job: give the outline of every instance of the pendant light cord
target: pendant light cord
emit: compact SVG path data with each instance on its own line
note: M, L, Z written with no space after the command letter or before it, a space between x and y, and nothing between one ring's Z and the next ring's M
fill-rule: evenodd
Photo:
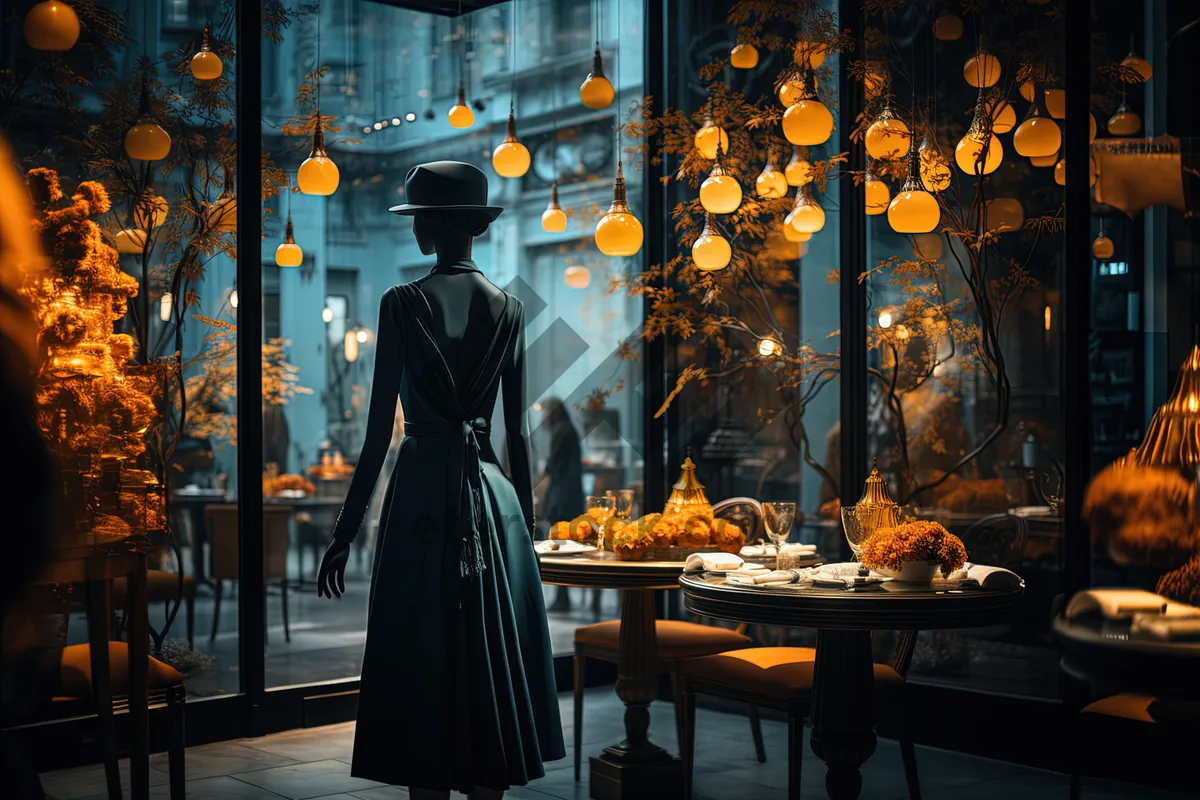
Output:
M321 69L320 46L321 32L320 9L319 3L315 10L316 20L316 97L317 101L316 106L317 118L316 120L318 127L321 127Z

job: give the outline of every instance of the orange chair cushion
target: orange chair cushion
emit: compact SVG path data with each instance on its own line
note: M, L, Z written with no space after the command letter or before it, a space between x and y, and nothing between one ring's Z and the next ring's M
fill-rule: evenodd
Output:
M1084 707L1080 713L1122 719L1161 726L1168 730L1176 728L1191 733L1200 722L1200 701L1188 699L1170 698L1162 698L1150 695L1131 693L1123 693L1098 700Z
M740 688L780 699L796 699L812 692L816 650L808 647L754 647L683 661L680 665L681 673L694 680ZM875 690L877 699L886 699L903 686L904 679L888 665L874 664Z
M180 590L178 573L160 570L147 570L147 597L149 602L162 602L176 599ZM126 592L127 579L123 577L114 579L112 589L112 600L115 608L122 608ZM196 580L189 576L183 576L182 598L196 597Z
M71 645L63 649L60 676L62 694L74 697L86 697L92 695L91 678L90 644ZM108 650L111 692L114 696L129 694L128 645L123 642L108 642ZM160 690L184 683L184 676L173 667L152 657L148 657L148 682L150 690Z
M709 655L748 646L751 642L750 638L735 631L719 627L674 620L656 620L657 655L660 660L677 660ZM615 659L619 644L620 620L613 620L576 628L575 643L611 650Z

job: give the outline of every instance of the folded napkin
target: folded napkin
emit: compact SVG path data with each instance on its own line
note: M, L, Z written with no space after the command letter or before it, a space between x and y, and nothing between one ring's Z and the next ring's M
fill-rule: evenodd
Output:
M756 557L776 555L776 549L774 545L768 542L762 542L744 546L739 553L743 557ZM818 547L814 544L786 543L782 546L782 552L797 555L816 555Z
M1091 613L1098 613L1106 619L1131 619L1135 614L1150 612L1162 615L1167 609L1169 601L1159 595L1137 589L1111 588L1098 588L1079 592L1071 599L1066 611L1066 618L1071 619Z
M727 582L732 583L752 585L777 585L797 583L799 577L796 570L768 570L764 569L757 570L743 570L727 573L725 577Z
M955 571L948 576L935 578L932 582L933 588L979 588L999 590L1020 588L1023 584L1022 578L1005 568L971 564L966 567Z
M742 569L746 563L739 555L722 552L713 552L711 553L698 553L688 556L684 568L684 572L727 572Z
M798 570L810 581L812 585L821 588L849 588L859 586L879 584L892 579L870 571L866 577L859 576L860 563L852 562L838 562L802 570Z
M596 549L594 545L588 545L572 540L544 540L535 543L534 548L537 553L542 554L556 553L559 554L567 554L592 551Z
M1163 640L1188 640L1200 638L1200 609L1195 609L1196 615L1191 616L1148 614L1134 614L1131 631L1144 633Z

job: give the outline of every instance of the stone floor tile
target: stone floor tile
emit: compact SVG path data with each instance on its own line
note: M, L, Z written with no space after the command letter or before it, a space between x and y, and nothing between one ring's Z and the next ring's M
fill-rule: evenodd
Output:
M330 794L347 793L378 787L380 784L350 776L350 765L336 760L325 760L308 763L288 765L239 774L236 779L268 790L291 800L308 800Z

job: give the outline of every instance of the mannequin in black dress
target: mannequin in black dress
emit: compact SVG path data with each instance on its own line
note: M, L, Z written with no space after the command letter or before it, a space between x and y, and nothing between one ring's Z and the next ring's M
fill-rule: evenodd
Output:
M414 232L423 254L437 254L437 263L425 278L389 289L382 298L366 440L318 579L318 593L336 598L343 592L345 563L386 455L398 395L404 404L405 432L380 516L352 771L355 776L406 787L419 800L446 798L452 789L477 798L497 798L507 788L544 776L543 762L564 757L551 650L536 559L532 546L533 504L525 412L524 311L519 300L490 283L471 259L473 237L482 234L501 209L486 206L486 177L477 168L455 162L436 162L415 168L405 183L410 203L392 211L415 215ZM487 433L497 395L502 400L510 478L501 471ZM474 190L473 202L452 202L465 184Z

